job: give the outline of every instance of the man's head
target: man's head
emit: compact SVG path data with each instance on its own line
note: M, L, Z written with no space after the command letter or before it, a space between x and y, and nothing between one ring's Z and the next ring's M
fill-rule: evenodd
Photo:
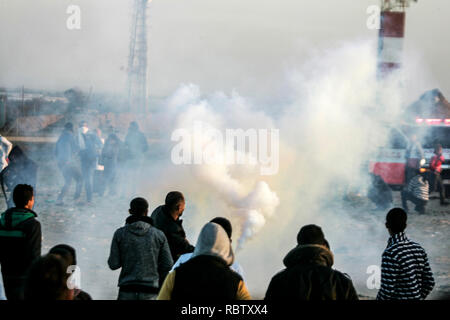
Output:
M329 248L328 242L327 241L324 236L324 234L322 230L319 226L311 224L312 225L306 225L301 228L297 236L297 241L298 245L308 245L312 244L323 245Z
M182 193L178 191L172 191L167 194L167 195L165 199L165 205L167 209L169 214L173 217L174 220L178 220L181 215L182 215L185 208L185 201L184 197Z
M68 245L64 244L60 244L55 246L50 249L49 254L54 254L59 256L64 260L65 260L67 266L76 265L77 263L76 256L76 252L74 248Z
M407 213L401 208L393 208L387 213L386 217L386 221L385 225L391 235L402 232L404 231L407 225Z
M88 124L86 121L82 121L79 123L79 127L82 133L84 134L88 132L89 131Z
M416 132L415 134L412 130L409 134L409 138L411 142L415 142L417 141L417 137Z
M13 193L13 200L17 208L26 209L32 210L32 209L34 205L34 191L32 186L31 185L23 184L19 184L14 188Z
M147 201L143 198L137 197L139 198L135 198L130 202L130 206L129 213L133 215L140 216L147 216L148 214L148 209L149 205Z
M28 275L25 292L25 298L28 300L73 300L74 294L74 290L68 288L67 281L70 275L67 271L66 265L63 259L57 255L51 254L47 254L36 259L31 268Z
M229 220L223 217L217 217L213 219L210 222L218 224L225 230L231 242L232 230L232 226Z
M72 132L73 132L73 124L69 122L64 125L65 130Z
M135 131L139 130L139 126L137 122L136 121L132 121L129 126L129 130L131 131Z

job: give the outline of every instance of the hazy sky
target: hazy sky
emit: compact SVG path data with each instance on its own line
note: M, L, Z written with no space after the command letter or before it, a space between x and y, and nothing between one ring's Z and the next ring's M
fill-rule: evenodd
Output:
M366 28L367 7L372 4L379 4L379 0L270 0L153 0L149 6L149 93L154 96L164 96L171 93L180 83L191 82L199 85L204 92L236 89L244 96L271 95L275 97L282 94L289 71L307 62L316 49L332 49L344 42L377 39L377 31ZM132 0L0 0L0 86L10 87L24 85L31 88L64 89L75 86L88 89L91 85L94 91L123 91L125 87ZM448 34L450 27L450 0L420 0L408 10L404 52L417 56L433 80L429 85L438 87L450 98L450 38ZM67 7L73 3L81 7L81 30L67 30Z

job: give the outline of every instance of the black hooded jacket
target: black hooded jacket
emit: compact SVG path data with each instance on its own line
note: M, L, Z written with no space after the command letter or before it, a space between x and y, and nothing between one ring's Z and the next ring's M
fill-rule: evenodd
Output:
M333 256L330 250L324 246L318 245L299 245L288 253L283 262L287 268L273 276L266 293L265 300L359 300L350 278L338 271L331 268L333 264Z
M165 235L168 241L169 247L172 255L173 261L177 261L180 256L185 253L189 253L194 251L194 246L191 245L186 238L185 232L182 226L182 222L181 218L176 221L170 216L163 204L154 210L151 215L151 219L153 220L154 226L162 231Z

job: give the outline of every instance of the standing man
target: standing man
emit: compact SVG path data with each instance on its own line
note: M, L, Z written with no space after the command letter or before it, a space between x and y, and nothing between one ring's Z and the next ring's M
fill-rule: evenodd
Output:
M82 186L82 178L81 173L77 167L74 162L74 157L77 152L77 148L74 135L73 134L73 123L65 123L64 129L56 143L55 150L55 154L59 169L60 169L63 175L65 183L58 197L57 204L59 205L63 205L63 199L70 187L73 178L76 182L76 189L74 197L74 200L76 200L80 197Z
M332 268L334 262L334 258L327 241L324 236L322 229L316 225L306 225L301 228L297 236L297 241L298 245L287 254L283 261L286 269L276 274L271 280L265 296L265 300L273 301L300 300L359 300L351 279L347 275Z
M409 139L409 143L405 155L406 160L405 167L405 185L409 185L408 184L411 178L415 176L417 170L421 168L421 166L425 164L425 159L423 150L417 138L416 134L410 132Z
M77 141L79 150L79 154L81 165L81 169L85 186L86 194L88 203L92 203L92 194L93 178L96 167L99 154L103 144L95 132L90 132L86 121L81 121L80 126L77 137Z
M29 185L20 184L15 187L13 194L13 199L16 206L2 213L0 217L0 261L3 277L5 290L8 300L23 300L27 272L33 261L41 255L41 243L42 239L40 222L36 220L37 214L32 209L34 205L34 194L33 187Z
M164 233L167 238L172 256L173 261L177 261L180 256L185 253L189 253L194 251L194 246L191 245L187 239L185 232L182 226L182 222L181 217L185 208L185 200L183 194L177 191L173 191L168 193L165 199L165 204L158 207L153 211L151 217L154 223L154 226L164 232Z
M137 122L134 121L130 123L128 131L125 140L125 146L127 163L125 164L128 168L130 170L128 175L129 179L128 180L129 193L132 197L136 192L136 186L140 180L141 174L141 169L145 158L145 154L148 150L148 146L147 139L144 134L140 130Z
M119 291L118 300L155 300L161 286L173 263L167 240L163 232L152 226L152 219L148 217L148 202L142 198L136 198L131 201L129 211L130 215L126 220L126 225L118 229L115 233L112 241L110 255L108 261L109 267L113 270L122 268L119 278Z
M117 165L119 156L119 152L121 151L122 142L111 127L111 132L108 136L104 145L102 152L101 159L101 163L104 167L104 175L103 184L101 188L100 193L102 195L105 193L106 189L109 189L109 194L113 196L116 194L117 188L117 183L116 179L117 175Z
M377 296L377 300L424 300L432 290L435 284L432 272L428 262L427 255L424 249L419 244L409 240L404 232L407 225L407 214L402 208L393 208L387 213L386 220L386 227L390 235L387 247L382 255L381 274L381 286Z
M0 161L1 169L0 171L4 169L8 164L7 160L8 156L11 151L13 146L11 142L9 141L4 137L0 134Z
M446 205L449 203L445 201L445 189L443 183L442 178L440 174L442 170L442 165L445 161L444 157L442 153L442 146L439 144L437 144L434 151L435 155L431 158L430 163L430 193L437 190L439 192L440 200L440 205Z

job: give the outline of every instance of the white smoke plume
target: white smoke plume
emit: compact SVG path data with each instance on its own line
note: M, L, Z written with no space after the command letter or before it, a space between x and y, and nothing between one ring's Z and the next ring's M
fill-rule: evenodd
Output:
M267 182L263 181L257 170L258 165L253 153L234 150L236 154L245 158L245 172L242 167L236 166L233 161L228 161L225 154L228 148L233 148L233 146L214 143L209 135L203 131L196 131L195 127L199 122L221 130L238 128L234 117L232 122L223 113L217 112L219 105L226 106L227 112L239 114L240 124L247 128L251 127L255 122L241 121L245 115L258 113L251 110L244 100L235 93L232 97L228 97L222 93L218 93L208 100L202 100L198 86L190 84L181 86L169 100L168 107L174 111L178 109L185 110L179 114L177 121L177 127L187 131L192 139L188 147L193 155L196 150L206 151L214 159L223 159L224 161L209 163L193 164L191 168L195 176L217 193L229 208L230 213L241 225L241 235L238 241L237 250L241 250L246 241L255 236L266 223L266 219L271 217L279 204L279 199L275 192L271 190ZM265 118L261 113L258 118ZM270 123L267 118L263 123Z

